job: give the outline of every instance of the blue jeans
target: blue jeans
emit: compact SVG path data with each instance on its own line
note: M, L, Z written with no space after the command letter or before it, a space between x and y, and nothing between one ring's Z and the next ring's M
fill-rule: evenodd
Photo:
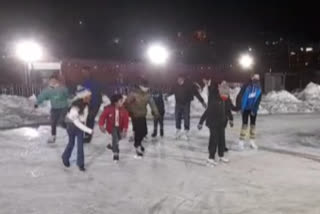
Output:
M69 123L67 126L67 132L69 137L69 141L62 156L64 162L69 162L69 160L73 150L76 138L77 138L77 165L80 167L84 167L84 157L83 140L84 132L82 131L73 124Z
M182 104L176 103L175 110L175 111L176 129L181 130L181 128L182 118L184 121L184 127L186 131L190 130L190 107L191 103L189 102L190 103Z
M51 120L51 132L52 136L56 136L56 128L58 124L62 124L60 125L64 128L66 128L66 125L64 121L65 119L65 117L68 111L68 108L63 108L59 109L51 109L51 114L50 112Z

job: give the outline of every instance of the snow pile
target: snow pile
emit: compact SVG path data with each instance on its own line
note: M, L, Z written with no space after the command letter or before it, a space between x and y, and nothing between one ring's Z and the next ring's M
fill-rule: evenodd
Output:
M283 90L278 92L273 91L264 96L261 103L262 110L265 109L269 114L282 113L307 113L312 112L312 108L306 103L302 101L297 98L292 94L288 92Z
M307 101L318 100L319 102L320 98L320 85L318 85L312 82L307 85L307 86L303 91L298 94L298 98Z
M5 95L0 95L0 116L1 118L0 123L0 127L18 126L24 124L31 123L36 121L42 116L48 116L49 112L50 106L48 108L48 104L44 105L44 108L40 108L36 110L34 108L35 100L34 102L35 97L26 98L17 96Z

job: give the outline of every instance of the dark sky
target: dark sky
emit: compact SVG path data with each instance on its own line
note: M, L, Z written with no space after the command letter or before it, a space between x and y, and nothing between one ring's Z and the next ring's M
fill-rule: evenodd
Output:
M66 0L62 1L58 0L26 0L22 1L12 0L1 3L0 12L0 41L3 48L11 40L27 37L33 37L47 44L52 52L61 57L69 56L86 57L92 58L97 57L111 57L115 56L122 57L123 53L127 53L129 58L135 52L129 52L137 48L133 45L142 39L148 41L154 39L172 39L179 32L183 32L186 37L194 31L200 29L208 30L211 39L217 43L221 42L232 43L248 43L256 38L262 32L270 32L288 38L309 41L318 41L320 37L318 8L313 1L302 1L296 2L292 1L226 0L221 1L209 0L204 1L198 0L168 0L159 1L119 0L115 1L103 0ZM113 46L113 38L120 38L120 46L117 51Z

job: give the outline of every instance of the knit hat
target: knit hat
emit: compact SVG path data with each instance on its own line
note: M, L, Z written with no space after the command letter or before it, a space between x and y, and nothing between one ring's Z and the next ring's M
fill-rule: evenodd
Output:
M145 88L149 87L149 83L148 82L145 78L141 77L139 80L139 81L138 85L140 86L147 87Z
M82 86L77 86L76 96L71 100L74 101L85 98L86 97L91 96L92 92L91 91L87 89Z

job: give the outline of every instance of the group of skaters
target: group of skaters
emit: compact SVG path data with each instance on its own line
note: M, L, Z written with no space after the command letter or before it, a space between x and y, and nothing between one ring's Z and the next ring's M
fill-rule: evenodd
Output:
M243 86L237 97L235 106L231 101L229 92L230 88L225 81L218 83L209 77L203 77L203 84L208 87L208 96L207 103L201 95L198 85L189 80L182 75L178 76L176 83L168 93L164 95L160 90L151 90L148 81L141 77L135 88L126 96L115 94L110 97L111 104L105 107L99 118L99 127L102 133L109 133L112 137L112 141L107 146L113 153L113 158L115 162L119 161L119 141L127 137L130 117L132 122L135 153L135 158L140 159L144 156L145 150L142 142L148 135L147 122L148 105L149 105L154 119L154 129L151 138L157 138L159 128L160 137L164 137L164 126L165 102L170 95L174 95L176 103L175 108L176 133L175 138L189 140L191 102L195 97L202 103L204 111L197 128L202 130L204 122L210 131L209 144L208 148L209 156L207 163L212 166L218 165L218 161L225 163L230 162L224 155L227 150L225 136L225 129L228 124L233 128L233 118L232 111L242 111L242 126L238 147L243 150L250 121L250 146L254 149L258 148L255 142L255 127L257 115L262 94L259 75L254 73L248 83ZM67 129L69 141L62 155L62 161L65 167L70 167L69 160L76 141L77 143L77 165L81 171L85 171L84 150L83 143L90 143L92 139L96 117L102 104L102 94L99 85L91 76L88 68L83 68L82 73L85 77L86 81L78 87L72 98L67 89L56 74L50 77L48 87L39 94L35 108L42 104L45 100L49 100L51 104L51 136L47 143L54 143L56 139L56 128L58 124ZM182 130L182 119L184 123L184 130ZM218 149L218 158L215 157Z

